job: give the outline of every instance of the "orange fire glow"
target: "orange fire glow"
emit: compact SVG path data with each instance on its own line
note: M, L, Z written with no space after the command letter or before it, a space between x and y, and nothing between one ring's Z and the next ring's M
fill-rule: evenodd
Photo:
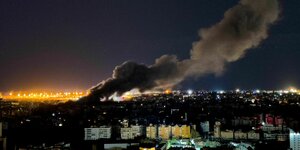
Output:
M77 92L79 91L73 92L47 92L43 91L39 92L29 92L20 91L16 92L10 92L2 95L3 99L6 100L21 100L36 101L55 100L65 101L70 100L78 100L78 99L87 95L88 95L88 92L81 92L83 91Z
M166 94L171 94L172 92L172 90L168 89L163 92Z

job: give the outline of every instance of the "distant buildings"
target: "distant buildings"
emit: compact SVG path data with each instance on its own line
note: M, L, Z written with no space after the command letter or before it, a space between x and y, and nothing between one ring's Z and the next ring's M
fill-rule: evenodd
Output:
M152 139L161 138L159 139L167 140L171 138L190 138L191 136L191 127L188 125L180 125L182 126L177 125L173 126L167 125L162 125L156 126L158 125L152 126L154 125L148 125L146 129L146 137Z
M105 139L109 139L111 138L112 128L110 127L102 126L98 128L85 128L84 131L85 134L84 139L87 140L94 140Z
M124 140L128 140L133 139L140 137L145 137L145 134L147 138L154 139L161 138L159 139L167 140L171 138L191 138L191 127L188 125L180 125L182 126L177 125L173 126L167 125L162 125L156 126L150 125L146 127L146 131L144 126L140 125L132 125L128 127L121 127L120 130L120 138ZM89 140L110 139L111 137L112 132L114 132L111 127L101 126L102 127L94 128L86 128L84 129L85 135L84 140Z
M129 127L123 127L120 129L121 139L127 140L130 139L134 139L138 137L140 137L144 135L145 135L145 127L140 125L133 125Z
M240 140L261 140L259 139L266 140L270 140L274 141L283 142L288 140L288 135L286 132L286 127L282 126L280 127L278 127L268 124L263 125L259 130L248 130L247 132L240 130L221 130L221 124L220 122L216 122L214 126L214 137L226 140L233 140L231 139Z
M129 143L142 143L146 141L151 141L155 143L154 147L159 146L155 141L163 141L174 140L173 147L185 145L188 139L200 147L206 147L210 145L209 147L214 147L219 144L213 143L220 141L228 144L232 142L239 143L243 146L242 142L246 142L263 146L267 146L276 144L283 145L286 150L289 146L289 132L288 127L295 129L299 126L298 120L300 104L298 103L300 95L293 93L278 93L261 91L254 93L250 91L196 91L192 92L177 92L174 94L150 94L133 97L132 100L116 102L108 101L83 105L79 102L69 102L65 103L53 102L4 101L0 101L0 110L3 120L12 119L12 125L9 132L5 129L0 140L0 150L2 150L2 146L5 141L4 137L9 137L8 142L7 149L11 149L17 146L22 146L23 139L29 140L35 139L26 135L37 131L34 127L42 127L48 129L52 129L59 136L67 135L71 133L78 136L71 137L75 142L69 144L77 148L79 141L83 143L81 149L85 149L85 144L90 144L99 146L104 145L113 147L120 143L121 147L125 143L126 147L133 146ZM43 137L50 140L55 138L41 132L34 137ZM33 148L29 142L21 148L28 149ZM144 144L140 148L153 148L153 145ZM13 131L19 131L26 134L13 134ZM60 143L68 141L68 138L64 138ZM78 121L74 121L74 116Z
M234 139L239 140L259 140L260 136L258 135L260 134L253 131L247 132L238 131L228 130L222 131L220 127L221 127L221 123L220 122L216 122L214 126L214 137L216 138L220 138L226 140L230 140Z
M172 127L172 132L171 130L172 136L172 137L179 138L191 138L191 127L188 125L184 125L180 126L176 125Z

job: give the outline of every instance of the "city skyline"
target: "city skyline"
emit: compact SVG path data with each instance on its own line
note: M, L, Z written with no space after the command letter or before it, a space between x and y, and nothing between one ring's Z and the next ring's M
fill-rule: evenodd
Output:
M219 150L234 150L238 149L257 150L273 149L275 150L300 149L300 69L300 48L299 7L300 1L266 0L162 0L105 0L89 1L45 0L10 0L0 2L0 150L47 149L82 150Z
M2 76L0 80L1 87L0 91L40 89L53 90L60 90L69 89L86 90L110 76L114 67L128 60L132 60L142 64L151 65L155 59L164 54L175 54L180 59L187 59L192 43L199 40L198 33L199 29L210 27L222 19L225 11L237 4L237 0L230 1L190 1L184 3L180 1L167 1L163 2L155 1L125 3L121 2L109 2L101 1L93 3L70 3L55 1L1 2L1 13L0 17L3 21L1 28L1 48L0 59L2 71ZM294 19L299 11L295 6L295 2L288 2L281 1L281 12L279 20L268 31L269 36L256 48L248 50L245 56L237 61L226 65L226 69L222 74L217 76L210 74L196 78L188 78L174 89L206 89L210 90L225 89L281 89L300 86L298 65L299 49L297 41L300 32ZM209 7L214 9L205 9Z

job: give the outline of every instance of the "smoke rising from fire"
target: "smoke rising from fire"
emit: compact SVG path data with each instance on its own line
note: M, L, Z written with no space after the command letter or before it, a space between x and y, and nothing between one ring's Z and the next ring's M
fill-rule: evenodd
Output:
M115 93L121 94L132 89L136 88L142 91L158 88L162 88L171 87L178 84L186 78L191 77L199 77L208 74L214 74L218 75L223 72L226 64L237 60L243 57L248 49L257 47L268 35L267 33L269 26L275 22L278 19L280 11L278 0L240 0L240 2L235 6L226 11L222 20L216 24L208 28L200 29L199 36L200 37L199 41L194 42L190 54L190 59L180 60L179 61L175 55L164 55L159 58L157 58L154 64L150 66L129 61L118 66L114 69L112 77L108 78L92 88L91 91L91 95L97 97L107 97Z

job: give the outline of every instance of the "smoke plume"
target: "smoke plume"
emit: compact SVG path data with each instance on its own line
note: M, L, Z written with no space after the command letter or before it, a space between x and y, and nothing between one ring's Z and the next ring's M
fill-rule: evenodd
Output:
M199 41L194 42L190 54L190 59L183 60L179 61L175 55L164 55L157 59L153 65L149 66L128 61L118 66L114 69L112 77L103 81L91 89L91 95L95 97L107 97L115 93L121 94L132 89L136 88L142 91L155 88L171 87L179 83L188 77L199 77L206 74L214 74L218 75L223 72L226 64L237 60L243 57L248 49L257 47L268 36L267 32L270 25L274 23L278 19L280 11L278 0L240 0L240 2L235 6L226 11L222 20L216 24L208 28L200 29L199 36L200 37Z

